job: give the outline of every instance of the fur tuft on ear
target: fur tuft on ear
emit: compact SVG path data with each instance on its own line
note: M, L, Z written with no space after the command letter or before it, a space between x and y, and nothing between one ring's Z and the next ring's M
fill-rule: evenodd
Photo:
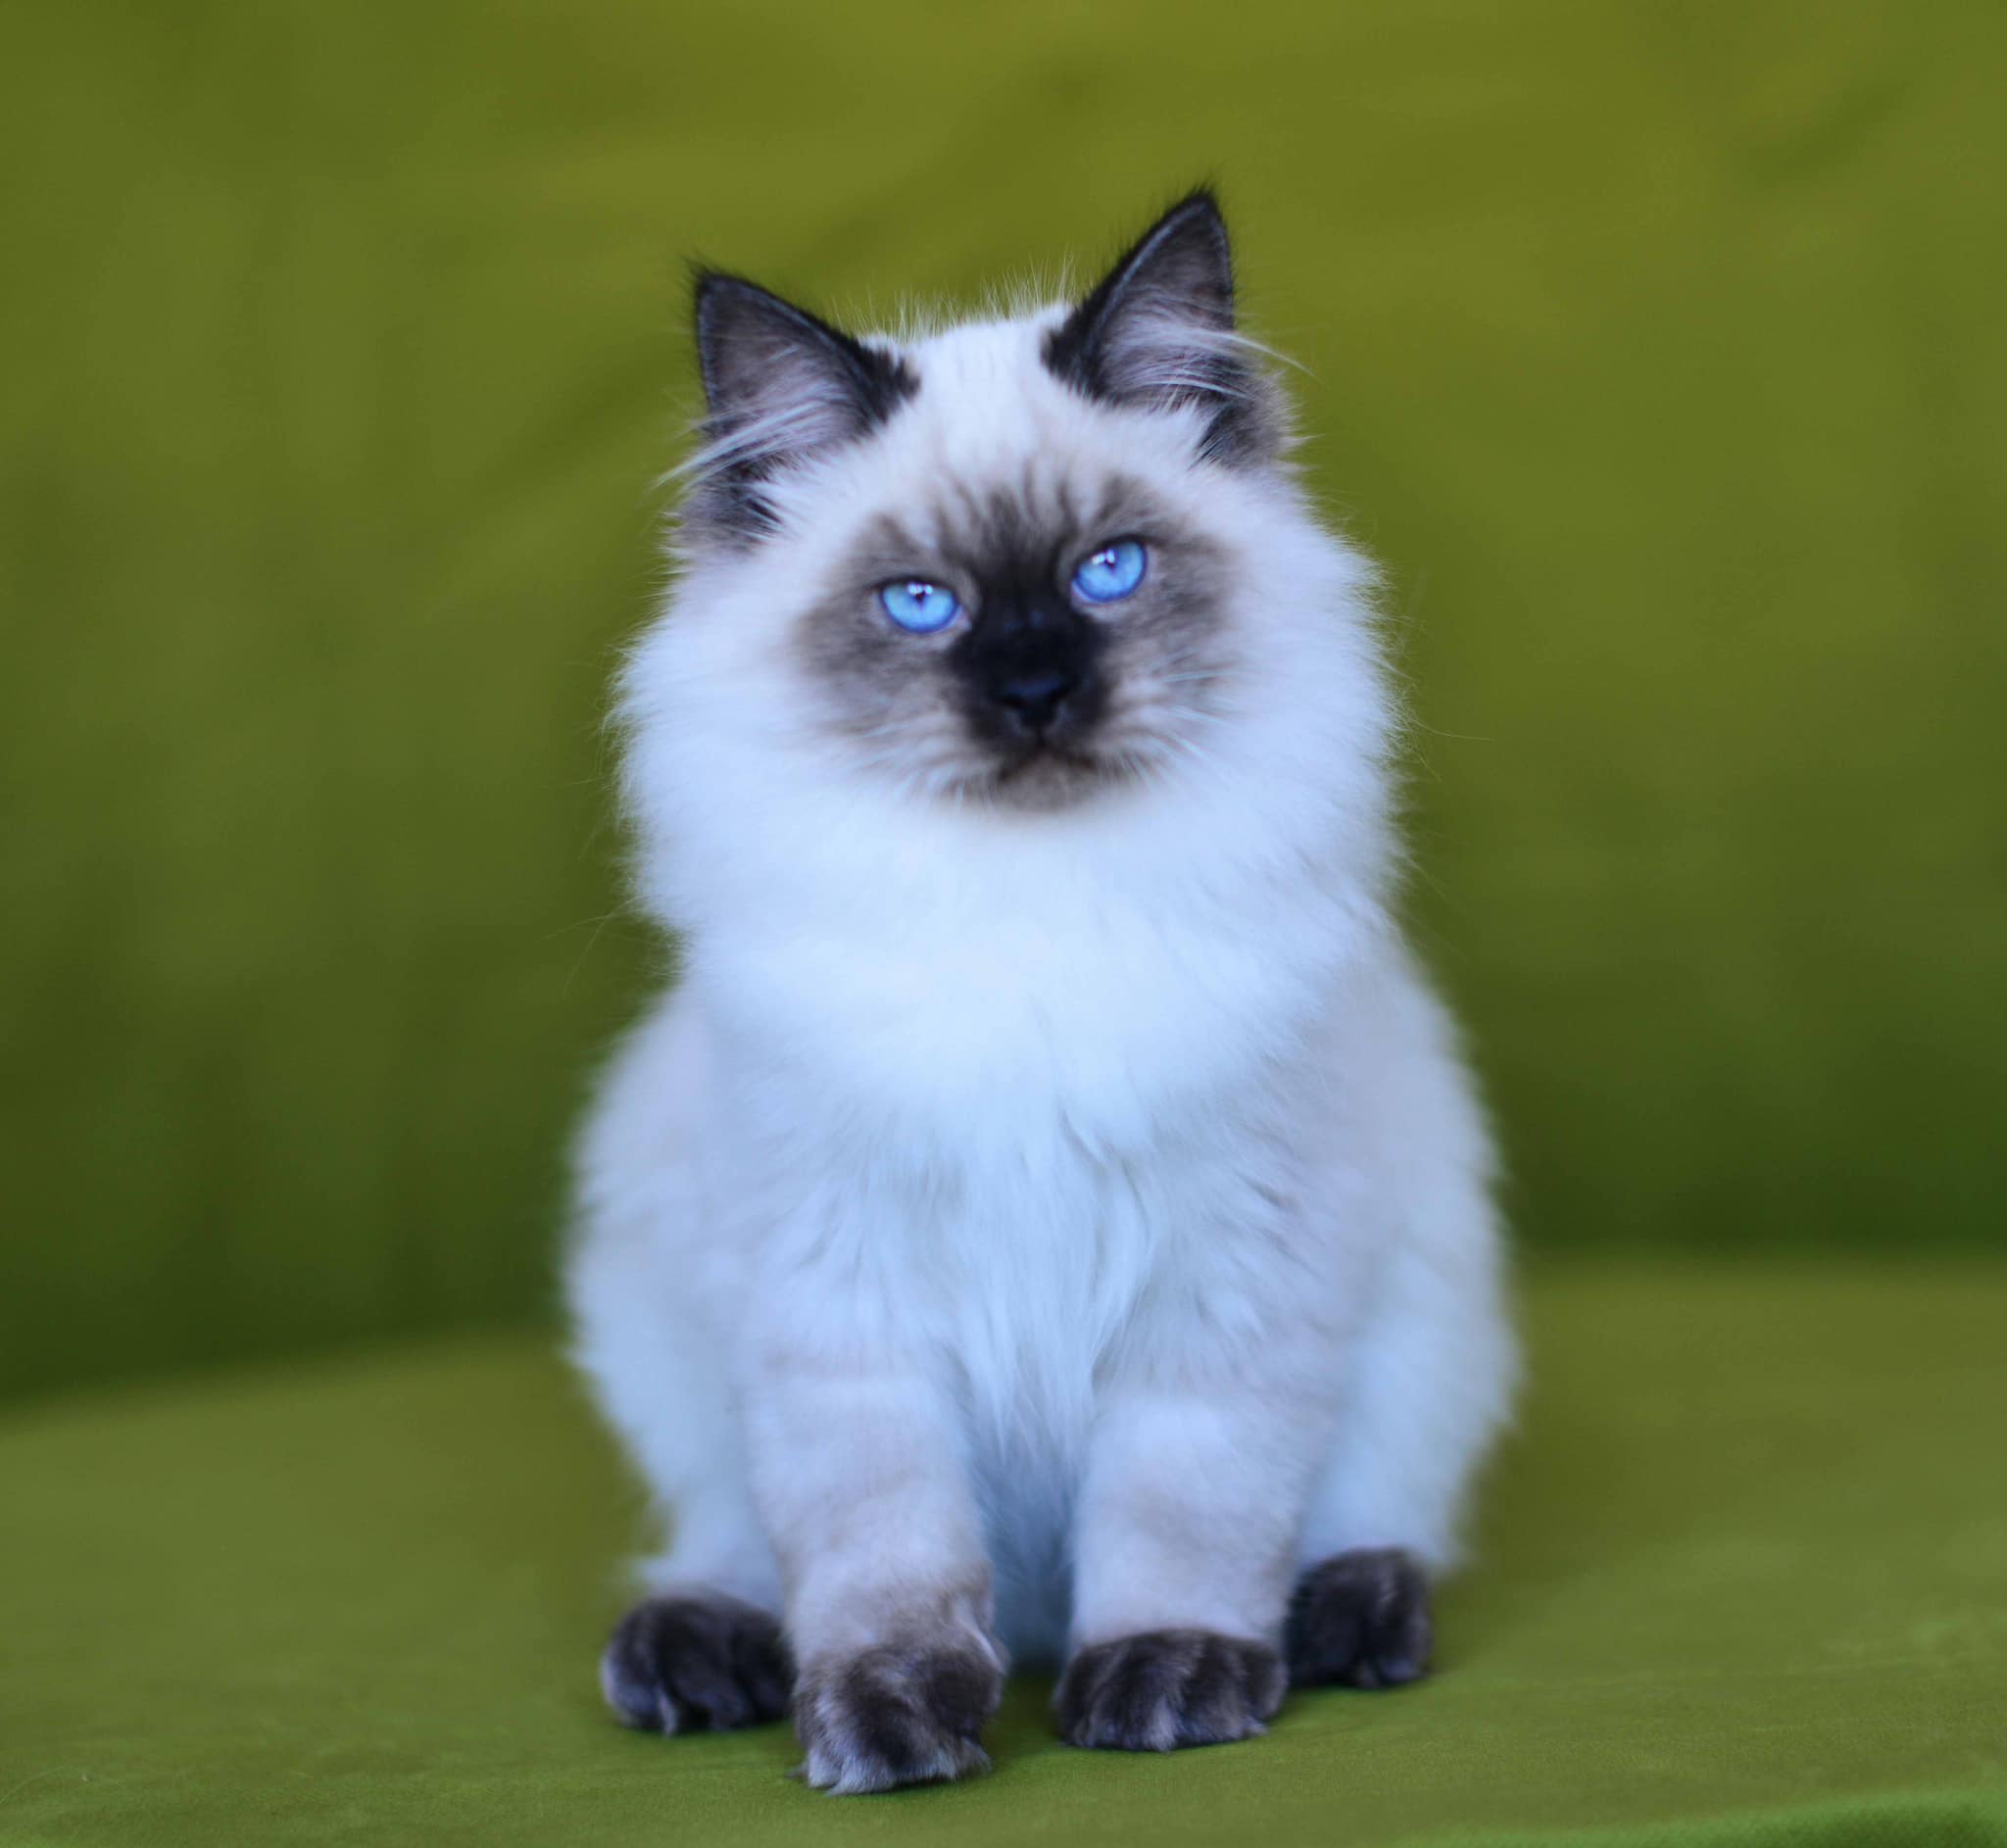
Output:
M1044 360L1057 377L1090 397L1140 409L1196 406L1208 416L1201 456L1233 464L1272 459L1282 445L1274 389L1258 364L1259 347L1236 331L1232 249L1214 195L1200 188L1165 213L1046 341Z
M760 484L826 449L857 439L883 421L917 388L910 371L897 356L854 339L744 278L709 270L699 272L695 286L695 328L700 367L708 406L704 445L683 469L696 481L685 511L703 524L746 540L771 530L774 516Z

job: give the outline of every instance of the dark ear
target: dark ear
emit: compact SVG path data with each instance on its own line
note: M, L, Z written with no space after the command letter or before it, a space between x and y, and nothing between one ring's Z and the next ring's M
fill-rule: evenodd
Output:
M692 503L702 518L750 534L771 529L773 516L759 487L776 473L818 453L868 433L917 388L910 371L896 356L865 346L756 285L731 275L705 270L696 277L695 335L708 409L705 451L695 466L700 485Z
M1200 189L1172 208L1130 250L1046 342L1045 363L1063 381L1095 399L1147 409L1194 404L1208 416L1201 452L1209 461L1246 462L1272 453L1277 443L1270 388L1236 332L1232 257L1226 227L1211 192Z

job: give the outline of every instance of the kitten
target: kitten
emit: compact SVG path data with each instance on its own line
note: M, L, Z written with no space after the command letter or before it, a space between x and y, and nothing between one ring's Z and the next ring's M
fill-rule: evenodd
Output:
M667 1732L748 1725L792 1710L811 1785L853 1793L971 1773L1010 1659L1058 1664L1057 1726L1079 1746L1162 1750L1258 1733L1290 1684L1395 1685L1423 1674L1430 1648L1427 1577L1450 1563L1464 1483L1501 1419L1512 1373L1484 1131L1450 1031L1389 918L1391 701L1370 616L1368 566L1319 524L1286 460L1285 406L1256 347L1236 333L1229 241L1210 196L1177 205L1081 303L907 339L851 338L741 279L703 275L695 307L710 439L689 468L675 590L623 674L626 779L646 903L684 943L685 975L618 1051L586 1130L570 1288L580 1360L669 1519L670 1543L603 1658L604 1691L623 1722Z

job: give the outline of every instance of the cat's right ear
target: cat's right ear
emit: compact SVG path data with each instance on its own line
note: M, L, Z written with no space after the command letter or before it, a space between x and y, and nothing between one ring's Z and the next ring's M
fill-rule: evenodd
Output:
M1234 270L1227 230L1214 195L1200 188L1167 211L1047 338L1044 363L1061 380L1088 398L1139 409L1193 407L1205 418L1200 454L1207 460L1232 463L1271 460L1281 449L1284 437L1279 397L1254 358L1260 350L1237 331Z
M695 333L708 413L704 429L707 444L692 465L699 483L694 508L707 522L751 538L773 528L773 514L761 485L790 466L866 434L917 388L909 370L897 356L852 339L806 312L739 276L702 270L695 284Z

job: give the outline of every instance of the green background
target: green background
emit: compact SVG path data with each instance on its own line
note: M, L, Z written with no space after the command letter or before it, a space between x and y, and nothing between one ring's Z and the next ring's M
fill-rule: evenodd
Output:
M2007 1179L1999 1050L2007 1018L2007 18L1996 5L941 5L318 4L63 5L10 9L0 55L0 251L4 830L5 1238L0 1389L547 1313L564 1141L595 1056L662 957L622 904L602 714L610 671L659 585L656 491L691 409L682 262L698 252L855 316L1097 261L1192 178L1217 177L1238 237L1249 322L1297 359L1316 492L1391 568L1396 641L1420 720L1414 770L1419 934L1471 1026L1509 1150L1515 1224L1531 1251L1997 1249Z
M0 1842L922 1842L939 1839L1629 1845L2007 1841L2007 1139L2000 1132L2007 996L2007 9L1984 4L1365 3L640 4L638 0L51 0L0 10ZM610 673L661 588L659 477L693 411L682 266L695 253L858 319L1100 260L1197 178L1224 191L1252 326L1297 358L1316 494L1391 569L1394 639L1414 700L1415 929L1471 1028L1507 1147L1532 1366L1529 1402L1484 1502L1476 1569L1445 1591L1443 1674L1406 1694L1294 1699L1266 1741L1157 1762L1065 1752L1018 1684L982 1783L848 1807L810 1802L779 1731L663 1744L611 1726L590 1678L639 1500L551 1353L564 1142L599 1051L668 957L625 910L603 711Z

